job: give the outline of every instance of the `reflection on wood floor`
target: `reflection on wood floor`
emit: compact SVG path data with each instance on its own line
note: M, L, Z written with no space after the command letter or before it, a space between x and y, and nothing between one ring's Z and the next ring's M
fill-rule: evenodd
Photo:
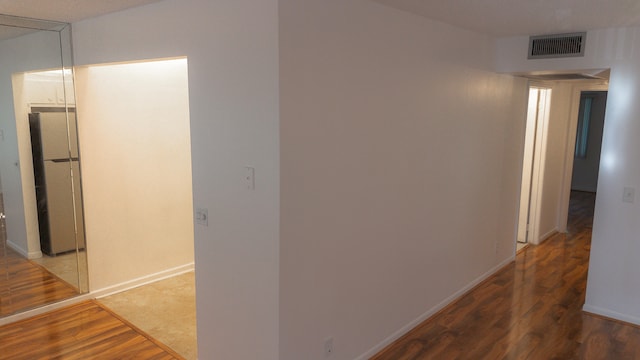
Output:
M529 246L517 255L515 262L507 266L458 300L418 326L373 358L377 360L390 359L591 359L640 359L640 328L631 325L594 316L581 311L584 302L595 194L580 192L572 192L568 233L556 235L539 246Z
M0 327L0 358L16 360L61 359L70 360L154 359L161 360L182 359L179 355L157 342L94 301L88 301L66 308Z
M51 273L75 288L79 288L81 293L85 293L88 292L87 265L87 255L85 249L81 249L77 252L70 252L53 256L51 256L44 254L39 258L29 259L34 263L44 268Z
M4 244L0 248L0 317L19 311L29 309L72 297L78 294L77 289L60 279L43 268L25 258Z

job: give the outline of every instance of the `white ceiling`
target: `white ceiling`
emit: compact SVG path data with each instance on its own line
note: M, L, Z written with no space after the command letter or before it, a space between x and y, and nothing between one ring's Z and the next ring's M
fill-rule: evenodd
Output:
M499 37L522 35L535 35L574 32L613 27L640 26L640 0L372 0L379 3L471 30Z
M23 20L4 17L3 15L7 15L69 23L133 7L155 2L160 0L0 0L0 40L3 40L28 34L33 32L40 28L53 29L55 26Z
M379 3L471 30L495 36L531 35L580 31L611 27L640 26L640 0L372 0ZM153 0L0 0L0 14L4 14L66 22L72 22L158 1Z
M64 22L72 22L113 12L158 1L159 0L0 0L0 14L59 21Z

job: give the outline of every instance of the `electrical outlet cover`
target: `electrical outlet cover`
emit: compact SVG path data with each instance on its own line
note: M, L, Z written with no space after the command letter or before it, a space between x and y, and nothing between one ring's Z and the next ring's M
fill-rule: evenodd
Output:
M195 219L197 224L205 226L208 226L208 209L205 209L199 208L197 209L196 210L196 214Z
M630 187L625 187L623 193L623 197L622 201L626 203L634 203L635 199L635 189Z

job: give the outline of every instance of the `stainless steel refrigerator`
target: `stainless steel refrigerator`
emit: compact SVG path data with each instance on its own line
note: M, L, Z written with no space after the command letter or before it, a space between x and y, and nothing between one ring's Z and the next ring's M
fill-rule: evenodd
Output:
M54 108L29 114L36 192L41 249L43 253L52 256L84 248L84 230L82 213L77 138L75 118L75 113L67 113ZM70 120L67 127L67 116Z

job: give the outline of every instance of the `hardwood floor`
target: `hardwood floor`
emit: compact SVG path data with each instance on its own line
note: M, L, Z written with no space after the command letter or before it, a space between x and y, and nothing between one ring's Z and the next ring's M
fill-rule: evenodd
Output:
M581 311L584 301L595 196L589 193L572 192L568 233L556 235L539 246L528 246L516 256L516 261L507 266L455 302L415 328L372 358L376 360L393 359L600 359L640 359L640 327L598 317Z
M529 246L518 254L515 262L507 266L455 302L424 322L374 357L375 360L446 359L640 359L640 327L598 317L581 311L584 300L590 245L594 198L591 194L574 192L571 199L569 233L558 234L539 246ZM182 359L179 355L137 329L94 300L0 327L0 359Z
M0 219L0 317L72 297L78 294L77 289L31 261L26 259L7 245L5 223L4 219ZM3 194L0 190L0 213L4 213Z
M18 311L33 308L75 296L79 293L76 288L65 282L38 265L26 259L6 245L0 247L0 316L12 314Z
M143 333L95 301L88 301L73 306L0 327L0 358L16 360L60 359L71 360L96 360L131 359L158 360L183 359L168 348Z

